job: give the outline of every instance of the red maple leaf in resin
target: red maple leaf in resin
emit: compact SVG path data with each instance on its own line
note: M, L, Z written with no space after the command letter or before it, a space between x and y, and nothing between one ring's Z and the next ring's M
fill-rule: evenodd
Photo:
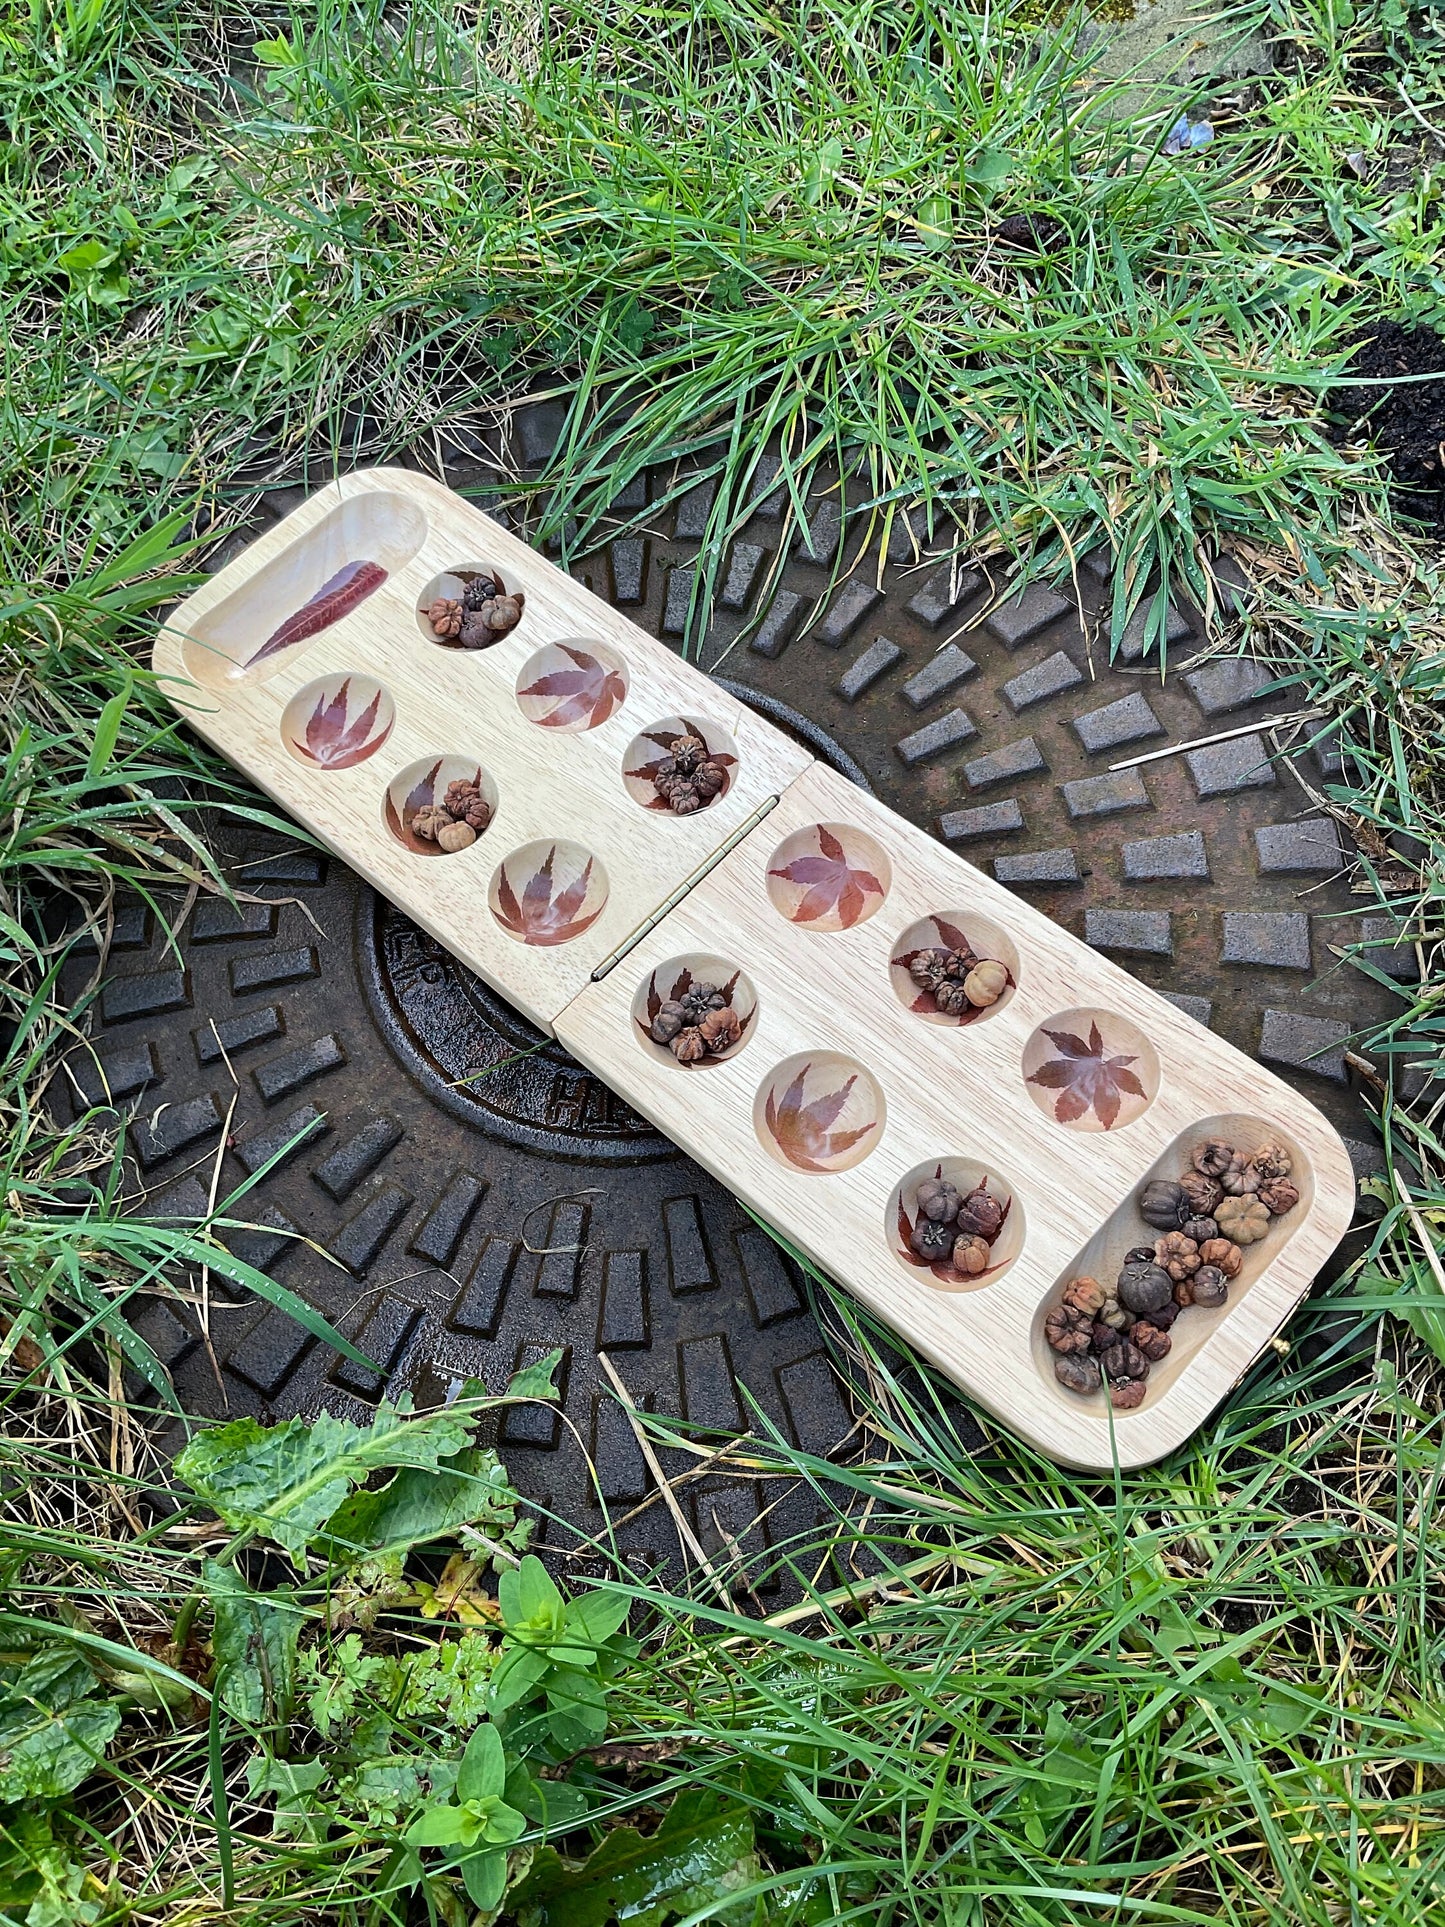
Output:
M817 825L819 854L799 856L769 874L803 888L805 893L789 919L799 923L814 922L828 916L835 917L840 928L852 928L867 912L869 895L882 899L886 889L873 872L851 866L841 842L824 825Z
M504 927L527 944L542 947L564 943L586 931L605 907L600 903L587 915L579 915L588 893L594 863L590 857L578 876L554 895L554 867L557 851L554 844L538 869L526 882L519 900L505 865L498 878L498 918Z
M1072 1123L1092 1110L1104 1130L1110 1129L1118 1118L1123 1094L1145 1098L1148 1093L1129 1067L1138 1060L1135 1054L1107 1054L1097 1023L1091 1021L1088 1041L1066 1031L1044 1030L1061 1054L1027 1075L1030 1083L1059 1093L1053 1108L1056 1121Z
M806 1104L803 1098L805 1083L812 1066L806 1063L790 1082L779 1102L770 1089L765 1106L765 1118L770 1134L788 1162L805 1171L824 1173L834 1168L837 1160L878 1127L876 1118L853 1130L834 1131L830 1128L843 1111L857 1081L856 1073L847 1077L838 1089L821 1094Z
M540 699L557 698L552 708L534 719L543 727L567 728L579 723L592 728L608 719L626 697L624 677L589 654L559 642L555 647L575 665L572 669L550 671L519 692L519 697Z
M250 667L302 640L308 639L334 624L384 584L388 578L388 571L372 560L357 560L345 564L275 630L249 659L246 666Z
M349 722L350 682L348 677L329 699L324 696L318 701L307 719L303 742L292 738L292 746L298 754L322 767L333 769L349 767L362 760L380 746L390 732L390 722L373 737L383 692L377 689L368 705Z

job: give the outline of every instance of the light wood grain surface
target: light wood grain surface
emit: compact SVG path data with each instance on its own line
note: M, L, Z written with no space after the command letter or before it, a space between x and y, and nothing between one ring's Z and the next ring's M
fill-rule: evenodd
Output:
M326 845L581 1060L1001 1421L1050 1456L1083 1467L1147 1464L1188 1437L1248 1367L1297 1302L1350 1221L1355 1181L1341 1140L1320 1113L1289 1086L808 754L514 537L437 484L404 471L373 470L331 483L187 599L159 635L154 663L186 720ZM1225 1309L1184 1312L1138 1411L1112 1415L1106 1397L1079 1398L1057 1385L1042 1334L1043 1309L1077 1270L1111 1278L1126 1249L1148 1237L1132 1202L1149 1175L1176 1176L1194 1139L1216 1129L1248 1148L1273 1135L1293 1145L1302 1202L1250 1251ZM896 1255L898 1186L939 1164L1012 1200L996 1268L966 1286L948 1287ZM717 1061L687 1069L640 1033L635 1007L652 973L702 955L740 966L758 1003L742 1044ZM493 917L487 894L500 865L526 845L586 851L607 878L606 902L582 934L551 948L519 943ZM404 848L382 821L386 788L403 771L448 755L484 772L497 808L477 844L451 856L424 856ZM1111 1049L1129 1053L1146 1091L1108 1131L1058 1123L1049 1094L1024 1082L1059 1021L1099 1024ZM643 809L622 778L638 734L679 716L722 735L739 755L728 792L691 818ZM1015 979L996 1008L964 1028L915 1012L901 953L937 939L933 916L960 926L980 954L1003 958ZM517 699L538 650L599 644L624 670L626 700L595 729L542 728ZM417 612L424 591L447 569L487 566L526 596L523 623L493 649L468 653L438 645ZM320 769L286 748L282 731L347 675L367 700L379 686L378 749L348 768ZM788 1161L766 1119L801 1070L807 1101L857 1075L832 1129L858 1137L809 1170ZM387 580L334 626L247 667L269 635L349 562L377 561ZM840 846L865 880L848 906L853 927L792 921L811 886L773 874L793 857ZM590 974L773 797L778 806L599 983Z
M1084 1467L1146 1464L1189 1437L1285 1320L1350 1222L1354 1177L1339 1135L1300 1094L828 768L817 765L791 786L777 810L611 975L583 992L560 1017L556 1032L569 1049L997 1417L1054 1458ZM1112 1415L1106 1396L1080 1398L1057 1385L1041 1335L1042 1311L1072 1274L1119 1265L1127 1248L1154 1238L1132 1208L1138 1188L1153 1174L1175 1175L1222 1115L1245 1149L1278 1134L1297 1147L1302 1201L1251 1253L1223 1311L1187 1310L1138 1410ZM999 1177L1011 1192L1025 1232L1008 1269L966 1289L945 1289L895 1257L890 1230L894 1188L912 1169L955 1157ZM1146 1034L1159 1058L1158 1094L1136 1120L1109 1132L1069 1130L1037 1107L1023 1083L1023 1052L1038 1026L1082 1006L1120 1017ZM783 1058L840 1051L863 1067L881 1090L887 1115L871 1154L851 1170L821 1175L785 1169L758 1139L755 1094ZM719 953L747 970L758 1009L741 1050L699 1070L662 1065L636 1032L630 1010L640 980L688 951ZM895 995L889 965L909 927L938 911L969 932L974 915L1009 933L1018 953L1017 987L1003 1008L964 1028L948 1028L917 1017ZM891 880L881 908L851 929L824 934L781 917L767 891L767 871L784 839L819 822L853 829L887 850Z
M436 483L403 471L371 470L327 486L181 604L159 636L153 662L190 724L332 850L544 1029L606 956L762 803L812 762L808 753L503 529ZM523 846L557 840L590 851L608 877L607 905L582 936L555 948L524 945L502 930L487 907L488 886L502 859ZM497 816L472 848L443 858L410 853L383 828L383 799L388 782L407 766L448 754L481 765L498 790ZM622 776L634 738L664 718L681 715L721 729L736 745L739 761L727 793L690 818L645 809L628 794ZM396 723L382 750L352 768L325 771L299 762L282 744L280 718L292 696L318 679L349 671L376 679L395 702ZM539 727L522 713L515 690L529 659L547 643L598 640L625 660L629 684L624 705L597 728L573 733ZM437 574L456 564L490 565L527 596L523 620L500 644L477 653L445 648L423 635L416 602ZM343 564L380 549L392 565L385 585L329 629L243 673L237 665ZM338 534L337 510L352 519Z

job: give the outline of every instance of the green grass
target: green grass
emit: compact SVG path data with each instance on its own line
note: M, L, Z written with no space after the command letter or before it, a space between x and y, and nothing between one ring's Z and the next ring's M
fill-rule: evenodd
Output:
M19 1922L379 1922L467 1917L456 1881L438 1870L408 1899L405 1832L487 1706L484 1687L439 1693L464 1635L425 1609L446 1536L413 1556L404 1599L334 1551L256 1565L200 1500L178 1521L152 1515L153 1431L121 1372L169 1389L123 1321L126 1305L186 1250L174 1231L123 1220L112 1121L57 1126L45 1098L88 1013L58 1003L57 896L103 914L117 888L217 887L204 810L265 811L176 727L140 665L149 625L264 490L419 445L455 424L497 430L517 396L550 387L569 402L568 434L526 508L538 533L576 521L578 547L642 466L701 463L720 479L705 556L715 570L765 445L783 449L796 506L820 461L850 472L850 507L931 504L937 539L1010 549L1059 574L1104 541L1122 552L1118 623L1153 570L1203 592L1208 554L1231 542L1262 584L1254 635L1346 733L1347 774L1326 799L1359 831L1362 910L1384 899L1419 917L1425 972L1389 1024L1360 1039L1392 1171L1339 1276L1189 1447L1155 1470L1109 1482L1066 1475L1003 1437L977 1459L960 1449L942 1392L852 1319L876 1394L858 1465L842 1475L765 1438L757 1475L811 1481L840 1506L831 1530L780 1548L804 1600L766 1629L716 1602L632 1593L641 1648L605 1682L611 1742L659 1752L555 1758L556 1778L587 1796L591 1842L660 1882L670 1813L699 1871L665 1889L682 1917L1040 1927L1076 1922L1415 1923L1445 1916L1439 1520L1445 1220L1438 1086L1405 1102L1409 1066L1438 1064L1445 601L1437 549L1393 515L1372 457L1325 434L1318 406L1356 328L1383 311L1442 322L1440 172L1421 153L1445 61L1428 12L1263 1L1220 18L1217 38L1267 23L1280 63L1243 104L1165 89L1148 115L1090 77L1068 18L912 4L518 7L482 16L441 4L244 8L0 3L1 682L8 700L0 792L1 1159L0 1484L7 1696L37 1644L67 1645L90 1665L105 1759L66 1791L0 1806L0 1917ZM231 1552L299 1631L302 1698L289 1723L226 1688L225 1584L202 1560ZM1069 239L1052 257L1008 255L992 228L1019 209L1052 213ZM525 1838L566 1894L524 1888L531 1921L582 1919L584 1876L556 1873L538 1825ZM1181 107L1212 108L1214 146L1176 163L1158 151ZM499 1634L468 1645L483 1683ZM368 1585L376 1624L342 1623ZM701 569L693 639L703 634L711 576Z

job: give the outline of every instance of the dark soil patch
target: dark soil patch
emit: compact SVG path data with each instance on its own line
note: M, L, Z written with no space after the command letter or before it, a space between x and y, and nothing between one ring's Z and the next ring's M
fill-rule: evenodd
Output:
M1365 386L1336 389L1330 400L1341 434L1351 440L1365 435L1388 457L1398 507L1406 513L1430 522L1445 534L1445 338L1429 327L1409 327L1387 320L1360 337L1349 367L1352 376L1377 378ZM1395 386L1384 385L1392 378L1437 374L1440 379Z

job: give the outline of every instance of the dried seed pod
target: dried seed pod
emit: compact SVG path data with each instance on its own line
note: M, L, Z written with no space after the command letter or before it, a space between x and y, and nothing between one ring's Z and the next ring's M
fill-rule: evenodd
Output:
M960 1015L972 1007L967 992L966 985L943 977L934 987L932 993L935 1005L939 1011L947 1015Z
M1226 1302L1228 1293L1227 1281L1217 1267L1200 1267L1192 1280L1192 1302L1202 1309L1217 1309Z
M988 1269L991 1255L989 1247L984 1240L976 1236L966 1234L956 1238L952 1250L952 1263L956 1271L965 1276L978 1276Z
M711 983L695 982L684 992L679 1000L687 1023L696 1025L711 1011L721 1010L726 1004L727 999L723 991Z
M1133 1327L1130 1336L1130 1341L1150 1363L1158 1363L1171 1349L1172 1341L1167 1330L1157 1325L1151 1320L1140 1320Z
M1154 1179L1145 1185L1139 1197L1138 1206L1141 1215L1146 1223L1158 1229L1167 1231L1177 1228L1184 1214L1184 1196L1179 1184L1163 1179Z
M963 986L969 1003L976 1008L986 1008L997 1002L1008 984L1008 972L1006 966L995 960L984 960L969 971Z
M1259 1173L1252 1162L1242 1153L1236 1152L1225 1171L1218 1175L1226 1195L1237 1197L1252 1194L1258 1190L1261 1181Z
M940 1224L952 1224L958 1215L960 1195L955 1185L943 1178L926 1179L917 1186L915 1196L918 1211L925 1217Z
M1149 1362L1129 1338L1110 1348L1101 1355L1102 1369L1111 1380L1125 1378L1147 1378L1149 1370Z
M438 805L426 805L416 811L411 820L410 828L414 835L426 841L436 841L440 830L452 825L453 820L445 809Z
M478 834L487 827L491 819L491 810L477 783L458 780L449 783L442 805L455 820L467 823Z
M734 1045L741 1035L741 1026L737 1015L730 1007L709 1011L697 1026L710 1054L719 1056Z
M669 745L669 757L676 772L685 776L691 776L706 758L705 746L693 736L682 736L671 741Z
M1120 1272L1116 1287L1119 1304L1137 1316L1146 1316L1170 1297L1172 1282L1169 1273L1156 1263L1126 1265Z
M1056 1379L1069 1390L1081 1394L1095 1393L1101 1388L1102 1374L1097 1360L1087 1354L1079 1355L1057 1355L1054 1361L1054 1371Z
M919 1216L909 1240L911 1249L920 1257L931 1263L943 1263L950 1262L956 1234L951 1227Z
M673 813L683 817L695 813L703 807L703 800L695 788L689 784L679 784L673 791L669 801Z
M520 622L523 611L522 598L516 595L501 595L484 604L478 613L482 621L495 638L510 632Z
M1293 1169L1292 1154L1282 1142L1275 1140L1262 1145L1255 1151L1252 1161L1262 1181L1290 1177Z
M1143 1379L1125 1379L1111 1382L1109 1388L1109 1394L1112 1406L1119 1410L1137 1409L1142 1403L1148 1387Z
M920 988L932 990L943 977L943 962L947 953L939 949L930 948L916 952L908 967L910 978Z
M1151 1265L1154 1261L1154 1246L1150 1244L1137 1246L1126 1251L1123 1263L1127 1264L1142 1263Z
M480 611L467 611L463 616L457 638L463 649L478 650L492 646L498 638L487 624Z
M1120 1303L1117 1298L1109 1297L1099 1311L1097 1322L1117 1331L1127 1331L1135 1321L1135 1315Z
M1175 1282L1191 1275L1198 1269L1200 1259L1197 1244L1181 1232L1166 1233L1157 1243L1154 1252L1155 1262L1168 1273L1170 1279Z
M1299 1203L1299 1193L1297 1187L1290 1179L1281 1177L1262 1180L1257 1196L1272 1216L1281 1216L1293 1209Z
M1172 1301L1177 1311L1187 1308L1193 1304L1193 1284L1198 1275L1197 1271L1193 1277L1181 1281L1173 1286ZM1201 1266L1201 1270L1207 1269Z
M650 1034L654 1041L660 1044L670 1044L688 1024L681 1004L674 1000L668 1000L661 1005L650 1026Z
M1196 1171L1210 1178L1220 1179L1228 1168L1235 1155L1234 1147L1222 1139L1210 1138L1196 1143L1191 1150L1191 1163Z
M1004 1222L1004 1209L1001 1203L981 1184L961 1199L956 1222L961 1235L965 1233L979 1237L991 1245L998 1236Z
M1178 1182L1189 1216L1211 1216L1223 1195L1222 1185L1215 1179L1193 1169L1182 1174Z
M941 952L943 970L945 975L959 982L963 982L980 962L970 947L964 946L945 950Z
M463 603L456 599L440 597L432 601L426 611L427 619L434 633L439 639L448 640L456 638L460 631L463 619Z
M1093 1325L1092 1336L1092 1349L1097 1353L1102 1353L1115 1344L1121 1342L1123 1335L1122 1331L1099 1320Z
M682 1063L694 1063L702 1060L707 1055L707 1045L700 1029L695 1026L684 1027L671 1041L670 1047L674 1056Z
M1169 1330L1175 1321L1181 1308L1172 1296L1165 1304L1154 1309L1149 1315L1147 1322L1160 1330Z
M1268 1209L1257 1197L1241 1196L1224 1198L1216 1213L1216 1219L1222 1236L1241 1246L1257 1242L1267 1234L1271 1221Z
M1199 1253L1201 1264L1217 1268L1225 1278L1232 1278L1238 1274L1242 1264L1242 1253L1238 1245L1227 1239L1217 1236L1202 1244Z
M700 797L704 802L709 801L721 792L726 783L726 771L722 765L712 760L707 760L700 765L694 774L693 783Z
M470 613L481 611L485 605L504 593L500 579L485 571L474 576L464 587L462 601L464 609Z
M1182 1234L1199 1245L1218 1236L1217 1223L1211 1216L1189 1217L1180 1227Z
M1102 1285L1091 1276L1081 1275L1070 1280L1062 1291L1062 1302L1076 1309L1088 1312L1092 1316L1098 1312L1106 1301L1107 1295Z
M436 831L436 841L439 849L446 853L455 853L472 845L477 839L477 833L468 823L450 819Z

